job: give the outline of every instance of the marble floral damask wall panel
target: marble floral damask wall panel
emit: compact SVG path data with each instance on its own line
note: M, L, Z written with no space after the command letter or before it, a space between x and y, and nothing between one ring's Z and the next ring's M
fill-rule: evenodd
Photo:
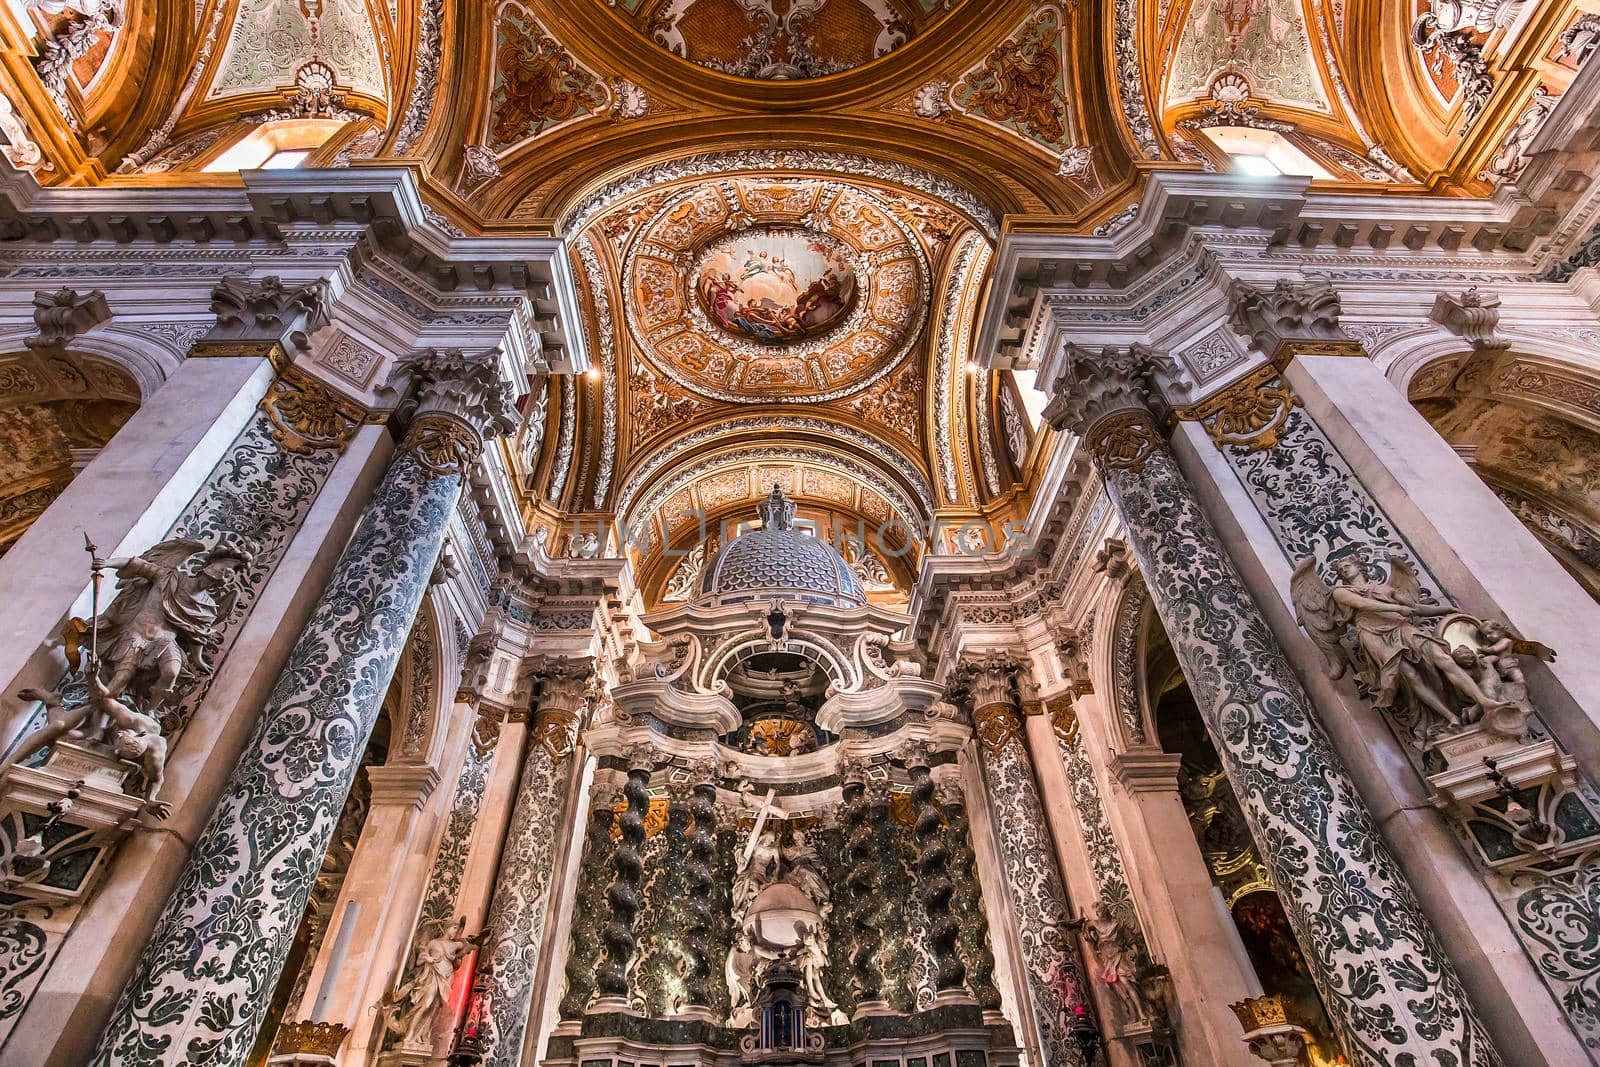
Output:
M499 152L570 122L603 112L609 105L610 93L599 77L581 63L547 31L530 11L515 2L502 5L495 20L494 73L487 143L491 150Z
M822 76L853 69L896 50L961 2L953 0L738 0L620 0L620 5L644 34L658 45L703 67L740 77L783 80Z
M1250 443L1225 445L1220 448L1290 563L1312 556L1325 562L1332 553L1360 548L1375 562L1394 554L1411 562L1427 595L1441 601L1444 591L1320 426L1299 406L1284 410L1275 448ZM1591 851L1564 859L1535 863L1512 875L1484 868L1483 877L1544 982L1578 1034L1591 1048L1600 1049L1600 1013L1594 993L1600 982L1600 896L1593 892L1600 856ZM1447 427L1464 433L1496 425L1509 409L1520 432L1504 434L1515 469L1545 469L1573 451L1572 425L1502 404L1485 416L1482 403L1470 401L1445 417ZM1401 723L1390 722L1399 741L1421 775L1428 756ZM1537 718L1530 723L1537 736L1545 733ZM1562 807L1557 807L1552 821L1563 822ZM1580 782L1583 793L1593 798L1593 788ZM1477 852L1464 840L1469 856Z
M1215 77L1228 70L1245 76L1254 96L1328 113L1330 106L1315 59L1300 0L1195 0L1171 63L1164 98L1168 105L1208 97Z
M372 21L362 0L324 0L304 7L299 0L240 0L219 68L207 97L213 99L293 85L297 68L315 57L334 69L337 82L380 99L388 98L383 59ZM307 15L308 6L320 12L315 20Z
M251 419L165 536L195 538L210 544L248 545L255 554L244 571L226 616L218 622L219 643L211 655L213 664L224 664L240 629L334 468L342 447L334 443L297 451L286 446L267 410L261 410ZM0 1059L4 1059L3 1044L39 982L45 977L79 909L75 908L22 908L0 921ZM210 675L182 697L166 729L174 752L182 754L182 729L204 701Z

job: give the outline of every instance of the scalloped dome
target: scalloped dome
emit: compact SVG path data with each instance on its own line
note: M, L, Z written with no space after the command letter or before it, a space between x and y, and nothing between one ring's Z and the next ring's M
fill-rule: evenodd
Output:
M772 493L757 508L764 524L733 539L718 556L702 580L702 598L728 602L756 599L766 594L798 593L806 599L847 607L861 607L866 601L864 590L851 567L830 544L820 538L793 529L794 505L775 484Z

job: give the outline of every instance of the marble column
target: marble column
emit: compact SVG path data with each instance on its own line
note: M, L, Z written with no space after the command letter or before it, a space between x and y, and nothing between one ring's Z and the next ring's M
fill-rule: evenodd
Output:
M713 908L714 874L717 846L716 771L708 766L699 769L691 788L689 812L692 821L687 837L688 858L685 864L686 888L684 933L691 961L685 975L685 1012L711 1017L713 967L708 945L715 919Z
M1142 346L1091 351L1070 345L1060 357L1046 417L1056 427L1078 433L1098 466L1231 783L1272 874L1323 999L1355 1064L1391 1067L1449 1063L1467 1067L1489 1067L1500 1062L1455 971L1312 710L1309 700L1160 433L1154 377L1171 364Z
M397 369L410 427L279 678L252 737L190 859L90 1062L96 1065L242 1064L247 1057L290 948L295 929L429 580L470 466L480 454L486 434L509 430L513 408L495 353L478 358L431 350L408 359Z
M989 794L1026 977L1039 1030L1043 1058L1048 1064L1088 1067L1101 1040L1071 924L1073 917L1061 878L1033 768L1023 739L1018 674L1026 665L999 653L963 659L955 678L956 692L969 705L979 743L981 769Z
M942 783L940 801L947 823L951 850L950 863L955 885L951 906L959 926L958 948L966 971L966 987L988 1018L998 1018L1002 1005L1001 996L995 981L996 962L990 939L983 900L976 852L973 846L966 799L958 779L953 777Z
M618 816L619 839L611 857L612 878L605 892L611 918L600 934L604 949L596 972L597 1011L631 1011L632 995L629 972L639 948L633 925L640 909L639 889L644 873L642 852L647 835L645 822L649 806L649 782L653 768L654 755L649 745L641 743L629 751L627 776L621 792L626 805Z
M532 1009L536 970L549 914L556 853L562 835L574 745L593 673L592 660L545 658L530 665L539 686L533 726L486 926L494 939L483 949L472 1017L477 1021L473 1044L490 1067L513 1067L520 1063Z
M960 922L952 907L956 889L949 872L952 854L949 825L935 798L938 788L932 776L930 753L925 745L914 746L907 760L915 822L916 858L919 894L928 917L927 948L936 965L935 983L936 1003L949 1001L970 1002L965 990L966 967L959 954Z

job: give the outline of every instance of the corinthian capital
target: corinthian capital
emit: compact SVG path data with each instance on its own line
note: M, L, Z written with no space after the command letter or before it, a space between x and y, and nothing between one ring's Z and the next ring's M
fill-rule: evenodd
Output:
M412 423L430 416L446 416L468 427L482 439L510 433L516 426L515 399L510 385L502 376L498 349L469 355L458 349L428 349L413 354L398 362L387 381L386 392L401 397L395 415Z
M534 705L538 712L557 711L576 716L581 710L594 682L594 661L587 657L570 658L551 656L536 656L524 662L522 676L535 687Z
M1150 413L1159 409L1163 404L1157 382L1160 375L1175 373L1175 365L1169 357L1141 344L1093 349L1070 343L1064 350L1050 391L1053 396L1043 411L1044 418L1055 428L1087 437L1095 425L1116 414L1131 411Z
M320 279L307 285L286 286L278 276L268 276L258 279L231 276L223 278L213 291L211 307L217 318L216 324L201 340L201 344L281 346L286 352L305 348L311 334L328 323L328 291L326 281Z
M1232 307L1229 322L1234 331L1250 338L1255 348L1272 359L1279 360L1308 349L1325 350L1331 346L1341 348L1354 345L1340 324L1341 300L1333 286L1325 282L1298 282L1281 278L1272 289L1263 289L1241 280L1230 286L1229 297Z
M1022 660L1006 652L993 651L963 655L953 675L953 688L975 714L989 707L997 705L1014 706L1019 700L1020 689L1029 666Z

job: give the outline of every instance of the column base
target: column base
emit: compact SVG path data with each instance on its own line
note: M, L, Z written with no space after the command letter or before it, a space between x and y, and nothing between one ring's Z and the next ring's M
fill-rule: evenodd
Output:
M964 1006L973 1006L977 1004L977 1000L964 990L956 989L940 991L936 994L931 1005L936 1008L955 1005Z
M687 1006L677 1013L674 1018L683 1020L710 1023L715 1023L719 1021L719 1017L710 1007L701 1005Z
M864 1018L879 1016L886 1016L896 1014L885 1001L879 1000L859 1001L851 1014L852 1021L857 1021Z
M586 1014L622 1014L637 1017L641 1017L642 1013L631 1005L627 998L618 996L599 997L592 1001L586 1010Z
M983 1024L987 1027L1009 1025L1009 1022L1003 1012L993 1009L985 1009L982 1014L982 1018Z
M431 1050L401 1049L384 1053L378 1057L376 1062L379 1067L423 1067L437 1059Z

